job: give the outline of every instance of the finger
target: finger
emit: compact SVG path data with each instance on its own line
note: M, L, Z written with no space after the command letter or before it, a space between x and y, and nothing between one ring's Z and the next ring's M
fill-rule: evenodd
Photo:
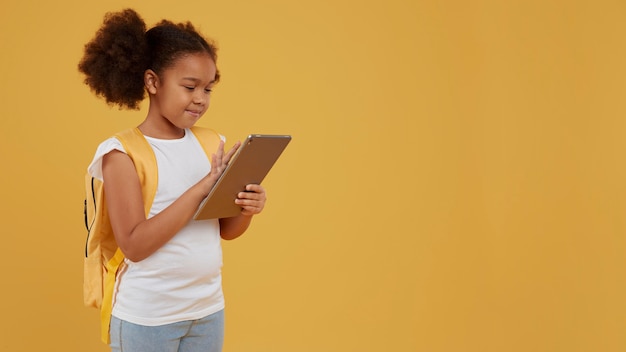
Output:
M223 169L223 162L224 146L224 142L220 140L218 147L215 153L211 154L211 171L209 171L213 174L221 174L221 173Z
M215 153L212 153L211 156L211 168L210 172L213 173L215 173L217 170L217 157Z
M265 191L263 187L261 185L257 184L250 184L246 185L245 189L247 192L264 193L265 193Z
M213 174L220 174L222 168L221 163L218 162L218 157L215 153L211 155L211 166L210 173Z
M245 215L252 215L259 214L262 210L262 208L249 206L244 206L246 207L242 207L242 214Z
M223 161L224 155L224 142L221 140L220 140L218 148L215 154L216 155L216 159L217 165L221 165Z
M258 202L258 200L256 199L248 198L249 196L247 195L243 197L238 197L235 201L235 203L243 207L244 206L250 206L254 204L254 202Z
M265 202L267 198L265 193L263 192L244 191L238 193L237 196L240 199L246 199Z
M241 142L239 141L238 140L224 156L224 161L227 165L229 163L231 159L237 151L241 145Z
M242 207L250 207L263 208L265 203L265 199L244 198L237 198L235 201L236 204Z
M251 192L241 192L237 194L237 199L244 200L250 200L257 201L262 199L262 198L259 194Z

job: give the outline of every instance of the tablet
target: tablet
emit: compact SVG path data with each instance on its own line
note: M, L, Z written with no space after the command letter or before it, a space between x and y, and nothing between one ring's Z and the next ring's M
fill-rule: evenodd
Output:
M243 209L234 202L238 193L245 190L245 186L249 184L260 184L273 166L292 138L288 135L273 135L253 134L248 136L230 162L207 196L202 202L194 216L194 220L201 220L237 216Z

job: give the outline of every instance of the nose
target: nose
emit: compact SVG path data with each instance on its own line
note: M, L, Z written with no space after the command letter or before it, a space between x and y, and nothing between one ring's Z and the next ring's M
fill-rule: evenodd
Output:
M193 103L195 104L204 106L208 104L209 100L209 94L208 94L202 90L199 90L194 94L193 99Z

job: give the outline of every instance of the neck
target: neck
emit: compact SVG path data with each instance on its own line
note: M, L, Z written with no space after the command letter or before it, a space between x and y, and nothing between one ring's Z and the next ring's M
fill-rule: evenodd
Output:
M138 127L141 132L145 135L151 137L161 139L178 139L183 138L185 134L184 129L178 127L174 125L162 117L160 122L155 121L147 117Z

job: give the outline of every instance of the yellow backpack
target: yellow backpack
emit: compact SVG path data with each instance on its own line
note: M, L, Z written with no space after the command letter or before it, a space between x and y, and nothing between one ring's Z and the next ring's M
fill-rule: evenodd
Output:
M85 178L86 194L84 213L87 230L84 265L84 281L83 290L84 302L86 306L100 309L101 325L101 335L103 342L109 344L109 326L112 307L113 293L117 271L124 258L123 254L116 244L105 203L102 181L87 173ZM132 128L114 135L121 143L134 164L140 180L146 216L148 215L157 190L158 178L156 158L150 145L138 128ZM192 127L192 131L209 158L217 150L221 137L212 129L200 127Z

